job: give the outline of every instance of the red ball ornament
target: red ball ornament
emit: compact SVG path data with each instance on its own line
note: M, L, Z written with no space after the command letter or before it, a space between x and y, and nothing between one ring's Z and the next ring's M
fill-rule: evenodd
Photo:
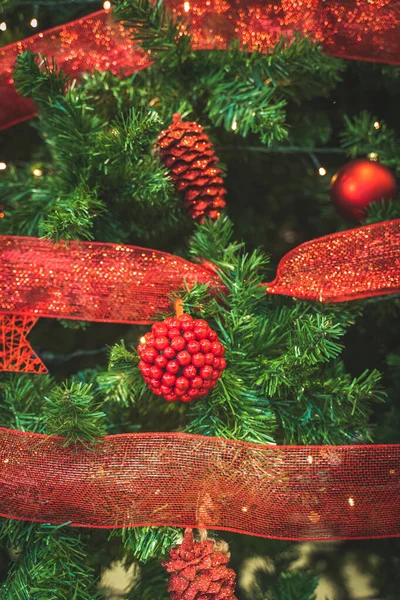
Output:
M366 217L366 208L370 203L381 200L395 199L397 195L397 190L396 179L390 170L386 167L378 163L365 159L357 159L350 162L342 167L333 177L331 183L331 197L336 209L341 215L350 220L360 222Z
M168 318L161 322L155 323L152 327L152 332L145 335L146 342L138 345L138 353L140 357L139 368L149 388L157 395L161 395L169 402L178 401L189 402L206 395L216 384L226 366L226 362L222 357L226 350L219 341L216 332L211 329L204 319L195 319L189 315L183 314L177 318Z

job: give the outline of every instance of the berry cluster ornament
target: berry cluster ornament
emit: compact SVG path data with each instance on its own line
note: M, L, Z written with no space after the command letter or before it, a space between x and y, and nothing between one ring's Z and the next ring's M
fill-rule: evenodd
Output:
M138 346L139 362L139 368L149 388L157 395L162 396L169 402L180 400L184 402L189 402L206 395L216 384L226 366L226 362L224 358L225 349L218 339L216 332L211 329L206 321L202 319L195 319L187 314L183 314L176 318L170 316L162 322L153 323L152 331L144 335L145 341Z
M185 206L188 210L189 215L201 223L206 216L216 221L220 216L220 210L226 206L225 198L226 194L221 169L215 166L218 161L214 148L208 136L204 132L204 128L195 122L181 121L181 114L175 114L171 125L158 136L155 146L158 150L163 164L169 169L178 191L183 193Z
M381 200L395 199L397 195L396 179L390 170L381 164L365 159L356 159L343 166L332 178L331 187L331 195L332 201L339 214L353 221L360 222L366 217L366 208L370 203Z
M195 541L191 530L186 530L183 542L170 551L170 558L162 564L170 575L168 591L171 595L171 600L238 600L234 594L236 575L233 570L227 567L230 557L226 543L222 542L218 544L213 540Z

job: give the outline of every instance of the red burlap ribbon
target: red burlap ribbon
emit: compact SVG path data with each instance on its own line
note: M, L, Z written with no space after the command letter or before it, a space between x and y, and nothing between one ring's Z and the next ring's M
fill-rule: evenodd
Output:
M43 239L8 236L0 236L0 363L0 371L45 372L45 368L24 338L38 317L60 318L135 324L149 324L157 314L171 312L170 294L195 283L209 283L212 289L221 289L222 285L213 269L160 251L119 244L80 242L54 244ZM400 292L400 219L371 225L334 234L300 245L281 260L276 279L270 284L266 284L266 292L325 302L339 302Z
M151 433L108 436L91 448L81 445L65 448L61 438L0 429L0 515L10 518L96 528L116 528L146 525L167 525L221 529L270 538L298 540L316 540L394 537L400 535L400 445L278 447L176 433Z
M299 31L322 43L326 52L340 57L400 64L400 0L332 0L325 2L318 0L303 0L302 4L295 0L189 0L165 0L169 9L179 15L185 15L190 21L195 49L225 48L230 39L237 38L251 49L266 49L275 43L282 34L291 36L295 31ZM112 22L110 13L99 11L68 24L47 31L0 49L0 129L32 117L36 111L33 103L18 96L13 86L12 73L17 55L29 49L48 57L54 56L66 73L75 76L85 71L106 70L125 76L148 65L148 60L140 50L133 47L128 34L120 24Z

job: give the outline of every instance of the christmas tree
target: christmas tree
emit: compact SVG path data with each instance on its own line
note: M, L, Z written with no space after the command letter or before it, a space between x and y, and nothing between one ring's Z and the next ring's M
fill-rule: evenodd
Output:
M0 13L0 123L0 259L3 278L0 305L0 480L1 600L91 600L110 597L101 575L117 561L136 573L124 599L166 599L315 600L321 597L320 578L330 581L333 600L351 600L351 585L344 575L350 564L369 574L371 594L382 600L398 599L398 452L400 412L397 403L400 356L396 318L399 314L398 251L400 209L395 182L400 166L397 142L400 47L395 32L400 13L395 1L380 7L362 1L355 12L348 2L298 3L117 0L97 7L91 2L42 0L33 6L20 0L7 0ZM315 541L299 567L304 541ZM16 43L39 31L33 42Z

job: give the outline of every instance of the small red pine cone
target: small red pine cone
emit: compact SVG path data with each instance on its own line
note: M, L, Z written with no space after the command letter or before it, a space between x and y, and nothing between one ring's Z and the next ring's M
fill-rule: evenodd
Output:
M214 388L226 367L226 362L224 358L225 348L218 340L216 332L211 329L206 321L202 319L194 319L191 315L184 314L176 318L170 317L161 322L153 323L152 331L145 334L145 343L140 343L137 349L140 359L138 366L148 387L157 395L161 395L168 401L178 401L189 402L206 395Z
M206 216L216 221L220 216L220 210L225 207L226 190L223 184L222 171L216 166L218 159L213 146L203 127L195 122L181 121L181 114L174 114L173 122L167 129L162 131L155 144L155 148L158 149L163 164L169 169L178 191L183 193L185 206L190 216L202 223Z
M200 542L194 540L192 530L186 530L183 542L170 551L170 558L162 564L170 575L168 591L171 595L171 600L238 600L234 594L236 575L233 570L227 567L230 556L225 543L218 544L213 540L208 539Z

